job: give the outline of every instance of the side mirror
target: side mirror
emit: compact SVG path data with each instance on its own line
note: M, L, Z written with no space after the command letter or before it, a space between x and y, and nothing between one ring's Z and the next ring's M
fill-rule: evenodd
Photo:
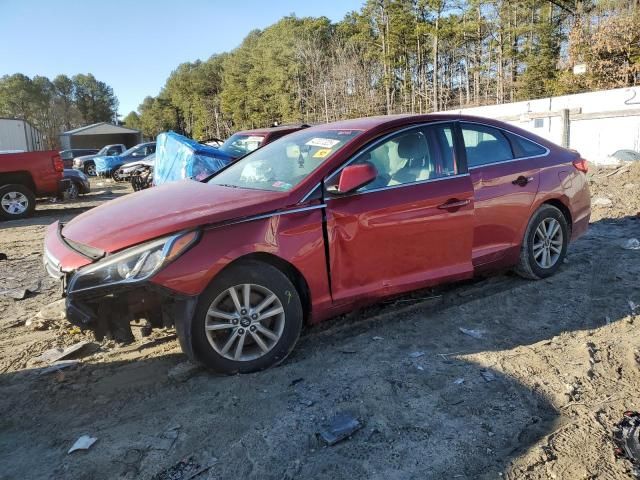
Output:
M333 194L346 194L354 191L372 182L378 175L377 169L370 162L366 162L361 164L350 165L344 168L341 172L337 186L328 187L327 191Z

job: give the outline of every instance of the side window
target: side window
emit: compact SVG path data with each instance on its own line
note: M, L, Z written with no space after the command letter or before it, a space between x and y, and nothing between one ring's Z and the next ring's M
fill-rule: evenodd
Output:
M108 156L115 156L120 154L120 150L117 148L112 148L108 150L107 153Z
M454 175L457 171L453 149L453 134L452 127L448 124L421 127L401 133L382 143L361 153L353 164L369 162L375 166L378 172L377 178L371 183L360 190L367 191L397 185L407 184Z
M499 129L477 124L461 123L461 127L464 141L468 167L471 168L501 161L510 160L514 158L511 146L508 139Z
M147 147L147 155L154 153L155 153L156 149L156 144L152 144Z
M509 132L505 132L510 141L514 151L516 158L532 157L533 156L543 155L546 153L546 149L535 143L517 135L513 134Z

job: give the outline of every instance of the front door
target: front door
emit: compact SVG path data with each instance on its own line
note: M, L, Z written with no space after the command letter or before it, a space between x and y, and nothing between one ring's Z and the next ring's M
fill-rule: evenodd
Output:
M405 130L387 137L366 148L353 159L353 163L370 162L377 168L378 176L374 182L350 194L340 196L327 194L326 203L330 274L333 300L339 303L382 297L434 284L441 281L467 278L472 275L471 251L474 207L473 200L473 187L469 175L459 167L453 149L454 125L449 123L438 123ZM327 186L337 183L338 173L326 181Z

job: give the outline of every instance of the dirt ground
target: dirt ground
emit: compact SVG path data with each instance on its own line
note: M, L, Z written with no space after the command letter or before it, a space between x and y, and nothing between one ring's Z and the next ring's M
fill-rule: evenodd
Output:
M41 256L44 227L59 218L68 219L88 208L129 191L120 185L93 185L94 193L74 202L40 204L34 219L0 223L0 252L8 257L0 262L0 291L17 287L38 289L21 301L0 294L0 479L98 479L109 478L176 479L354 479L467 478L472 479L629 478L629 463L615 459L609 433L625 410L640 409L640 280L640 251L621 248L629 238L640 238L640 167L595 171L590 174L594 200L593 221L589 233L571 246L567 261L555 277L534 283L507 273L406 296L308 329L290 358L280 367L256 374L224 377L188 367L171 331L160 331L129 346L92 342L76 354L76 364L54 372L35 358L51 348L93 339L66 323L53 307L38 312L59 298L57 286L43 273ZM337 412L351 412L363 426L349 438L333 446L326 446L316 435ZM81 434L98 438L90 450L66 453Z

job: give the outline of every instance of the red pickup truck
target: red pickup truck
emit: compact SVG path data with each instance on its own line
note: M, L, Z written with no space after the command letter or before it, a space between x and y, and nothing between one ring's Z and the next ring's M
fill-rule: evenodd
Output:
M31 215L35 209L36 197L56 197L64 187L63 174L64 165L58 151L41 151L0 154L0 220L20 219Z

